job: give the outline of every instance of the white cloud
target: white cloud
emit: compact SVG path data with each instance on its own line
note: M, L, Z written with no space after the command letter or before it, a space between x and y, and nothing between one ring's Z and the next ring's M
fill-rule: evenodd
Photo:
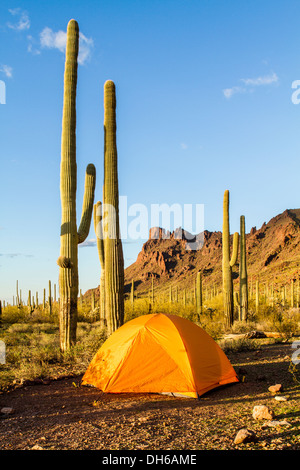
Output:
M64 31L55 32L50 28L46 26L40 34L40 44L42 48L54 49L58 49L60 52L65 53L66 45L67 33ZM78 62L81 66L89 59L93 45L93 38L87 38L84 34L80 32L79 35L79 47Z
M4 73L7 78L11 78L12 76L12 72L13 70L11 66L5 65L1 65L0 68L0 72Z
M41 53L40 51L36 46L36 40L30 35L28 35L27 38L28 42L27 51L33 54L34 55L39 55Z
M240 80L247 86L256 86L267 85L278 82L278 77L276 73L273 73L273 74L266 76L261 76L256 78L252 78L242 79Z
M229 99L235 94L245 93L249 93L253 92L255 87L262 86L270 85L276 83L278 83L279 79L276 73L272 73L272 74L264 76L260 76L256 78L252 78L240 79L244 86L232 86L234 87L224 89L223 92L225 98Z
M21 31L26 30L30 28L30 20L27 12L18 8L14 8L16 9L9 9L10 14L15 17L17 18L17 22L13 23L8 22L7 25L10 28L16 31Z
M78 245L78 246L82 248L83 247L92 247L97 246L97 240L95 239L89 239L87 240L86 240L82 243Z
M183 150L186 150L188 147L189 146L185 143L181 143L180 145Z
M67 33L62 31L54 32L51 28L47 27L46 26L40 34L40 43L42 48L48 48L52 49L55 48L62 52L65 52L66 44Z
M224 96L228 99L229 99L235 94L240 93L244 93L246 91L245 88L244 88L237 86L233 86L235 87L224 89L223 92Z

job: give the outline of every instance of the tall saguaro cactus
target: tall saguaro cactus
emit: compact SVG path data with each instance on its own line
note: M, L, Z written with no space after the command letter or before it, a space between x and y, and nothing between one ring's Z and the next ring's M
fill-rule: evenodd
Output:
M105 326L105 273L104 250L104 245L102 223L102 204L99 200L94 206L94 228L96 236L97 242L97 246L100 263L101 270L100 279L100 322L103 324L100 326Z
M86 167L85 190L81 222L77 232L76 210L77 169L76 160L76 97L77 75L77 65L79 38L79 29L76 20L71 20L68 24L64 81L64 95L62 125L61 150L60 185L62 211L60 245L60 255L57 261L59 268L60 322L60 346L62 353L70 348L76 341L77 317L78 277L78 243L82 243L87 236L89 231L93 207L95 183L95 167L91 163Z
M120 236L119 217L118 163L116 137L116 106L115 85L113 81L109 80L104 83L104 176L103 199L104 206L103 221L104 252L105 272L105 314L107 325L108 334L110 334L123 324L124 320L124 265L122 244Z
M234 232L232 255L230 259L230 239L229 216L229 192L227 189L224 194L223 205L223 222L222 245L222 265L223 287L223 300L225 321L227 326L232 326L234 319L234 306L233 291L232 268L236 263L238 254L239 236L238 232Z
M246 247L245 222L245 217L243 214L240 218L240 263L239 267L240 289L240 321L247 321L248 311L248 283L247 270Z

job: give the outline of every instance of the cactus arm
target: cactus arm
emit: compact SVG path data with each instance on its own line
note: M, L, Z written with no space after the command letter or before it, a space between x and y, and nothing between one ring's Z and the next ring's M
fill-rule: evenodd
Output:
M238 255L239 241L239 233L237 232L234 233L233 242L233 249L231 258L230 262L230 266L232 267L236 264Z
M95 190L96 172L94 164L89 164L86 169L85 184L84 196L83 203L81 220L80 225L78 231L78 244L82 243L87 237L89 232L93 210L94 194Z

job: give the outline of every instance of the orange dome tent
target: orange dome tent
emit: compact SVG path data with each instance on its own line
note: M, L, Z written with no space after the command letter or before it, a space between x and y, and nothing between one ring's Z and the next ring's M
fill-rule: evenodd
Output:
M176 315L158 314L150 314L138 317L126 323L113 333L102 345L92 360L82 380L82 385L91 385L109 393L123 393L127 392L146 393L163 393L186 396L196 398L210 390L221 385L238 382L234 369L223 351L212 338L203 329L192 322Z

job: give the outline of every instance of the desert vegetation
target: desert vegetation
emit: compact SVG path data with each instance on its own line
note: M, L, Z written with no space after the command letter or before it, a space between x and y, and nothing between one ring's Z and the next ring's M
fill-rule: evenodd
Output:
M1 391L6 390L28 381L43 380L65 376L76 376L84 373L91 359L109 334L101 319L99 302L92 296L88 300L81 296L78 300L78 314L77 343L65 353L60 350L59 316L59 303L52 297L46 302L30 308L26 305L12 306L8 305L2 308L0 338L6 344L6 363L0 365L1 375ZM200 316L198 308L199 296L195 295L195 289L191 292L177 290L177 296L170 302L169 291L161 291L156 294L155 289L146 296L136 298L134 292L125 296L124 307L124 322L129 321L137 316L152 313L162 313L179 315L200 325L215 339L225 352L259 350L264 344L290 343L300 336L300 310L293 307L286 301L284 306L272 305L266 301L264 296L260 297L260 309L256 310L256 298L249 298L248 322L240 321L238 305L235 309L233 325L229 328L224 320L222 294L204 293L202 309ZM247 338L247 333L261 332L255 336ZM298 367L296 365L295 369L296 375Z

